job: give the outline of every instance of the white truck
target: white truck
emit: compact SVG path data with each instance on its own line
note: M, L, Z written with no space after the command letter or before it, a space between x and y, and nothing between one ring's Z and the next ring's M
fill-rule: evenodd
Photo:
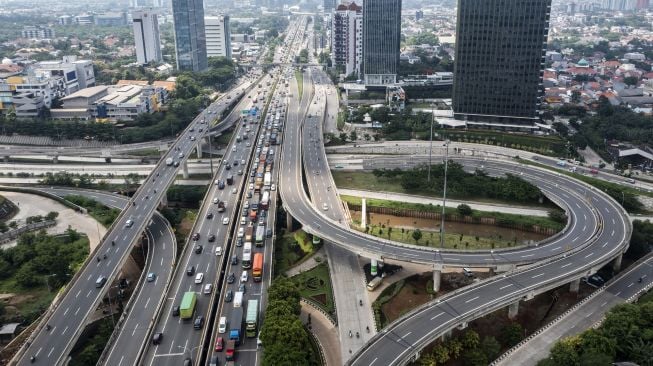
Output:
M264 187L269 188L271 184L272 176L270 172L266 172L264 176Z
M169 166L173 165L173 159L174 158L171 157L167 158L165 162L167 166Z
M239 308L242 306L243 300L243 292L239 291L237 292L236 292L234 297L233 304L234 308Z

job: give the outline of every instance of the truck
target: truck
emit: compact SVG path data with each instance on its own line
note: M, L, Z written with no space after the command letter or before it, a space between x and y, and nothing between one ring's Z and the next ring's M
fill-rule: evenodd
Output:
M226 207L225 202L220 200L217 205L218 207L217 211L220 212L224 212Z
M263 194L260 202L262 210L267 210L269 207L270 192L266 190ZM270 187L269 183L268 185L265 186L269 189ZM266 173L266 175L268 174L270 173Z
M233 175L229 175L226 180L227 184L229 185L233 185L234 180Z
M246 242L250 242L251 244L253 233L253 226L249 225L251 226L248 226L245 233L245 237L244 241ZM255 213L256 211L254 210L250 210Z
M367 285L367 290L369 291L373 291L383 282L383 278L381 277L376 277L370 281L369 282Z
M263 272L263 254L261 253L255 253L254 258L254 262L252 271L252 275L254 282L260 282L262 278Z
M173 161L174 162L172 157L168 157L170 158L167 158L165 162L167 166L169 166L173 165Z
M259 225L256 230L255 242L257 247L261 247L264 245L265 231L265 226Z
M226 355L226 359L227 361L231 361L235 360L235 345L236 347L235 341L231 340L227 340L225 349ZM233 362L228 362L227 364L231 363L233 366Z
M258 299L252 299L248 301L247 305L246 322L246 337L251 338L256 337L257 333L258 313Z
M264 176L264 185L265 187L269 187L271 185L272 181L272 174L270 172L266 172Z
M243 269L247 269L251 267L252 249L252 243L250 242L245 242L244 245L243 250L242 263L242 267Z
M234 308L238 308L242 306L243 298L244 295L243 292L239 291L235 293L233 303Z
M197 295L195 291L190 291L184 293L180 307L180 319L192 319L197 299Z
M243 307L234 308L232 312L229 324L230 328L229 335L229 340L234 340L237 347L240 343L242 330L243 312Z
M250 209L249 217L252 222L254 222L256 220L257 216L257 211L252 209L251 211Z

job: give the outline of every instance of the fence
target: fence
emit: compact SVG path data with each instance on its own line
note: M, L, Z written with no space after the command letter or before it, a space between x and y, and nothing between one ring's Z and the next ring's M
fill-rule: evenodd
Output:
M35 222L4 233L0 234L0 244L6 243L15 239L24 233L37 230L48 227L56 225L56 220L46 220L48 221Z

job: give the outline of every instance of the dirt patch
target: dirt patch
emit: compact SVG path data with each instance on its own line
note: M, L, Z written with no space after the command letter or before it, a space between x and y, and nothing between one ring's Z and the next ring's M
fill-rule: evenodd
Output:
M326 294L317 294L310 297L317 302L326 306L327 304L327 298Z
M407 278L405 284L398 294L381 307L385 317L391 322L395 320L408 311L433 299L432 295L426 292L427 285L430 279L430 276L424 275L417 275Z

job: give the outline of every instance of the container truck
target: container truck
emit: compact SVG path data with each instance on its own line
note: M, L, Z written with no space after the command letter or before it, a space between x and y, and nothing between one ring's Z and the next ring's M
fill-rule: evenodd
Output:
M258 313L258 300L254 299L248 301L247 305L246 322L246 337L251 338L256 337L257 333Z
M167 166L169 166L173 165L173 159L174 158L170 157L168 158L167 158L165 163L166 163Z
M270 195L269 191L265 190L263 194L260 202L261 204L261 208L265 210L267 210L269 206L269 201ZM266 188L269 189L270 187L269 183L268 185L267 183ZM266 173L266 175L268 174L270 173Z
M246 242L250 242L251 244L253 233L253 226L249 225L251 226L248 226L245 233L245 237L244 241ZM255 213L257 211L253 210L251 210Z
M231 317L229 324L230 328L229 335L229 340L235 341L236 346L240 344L242 330L243 312L243 307L234 308L232 312Z
M268 188L269 188L270 184L271 186L272 174L270 172L266 172L264 176L264 186Z
M261 253L255 253L252 271L252 275L254 282L259 282L262 280L263 272L263 254Z
M196 293L192 291L185 293L182 299L182 302L180 306L180 319L192 319L197 299Z

